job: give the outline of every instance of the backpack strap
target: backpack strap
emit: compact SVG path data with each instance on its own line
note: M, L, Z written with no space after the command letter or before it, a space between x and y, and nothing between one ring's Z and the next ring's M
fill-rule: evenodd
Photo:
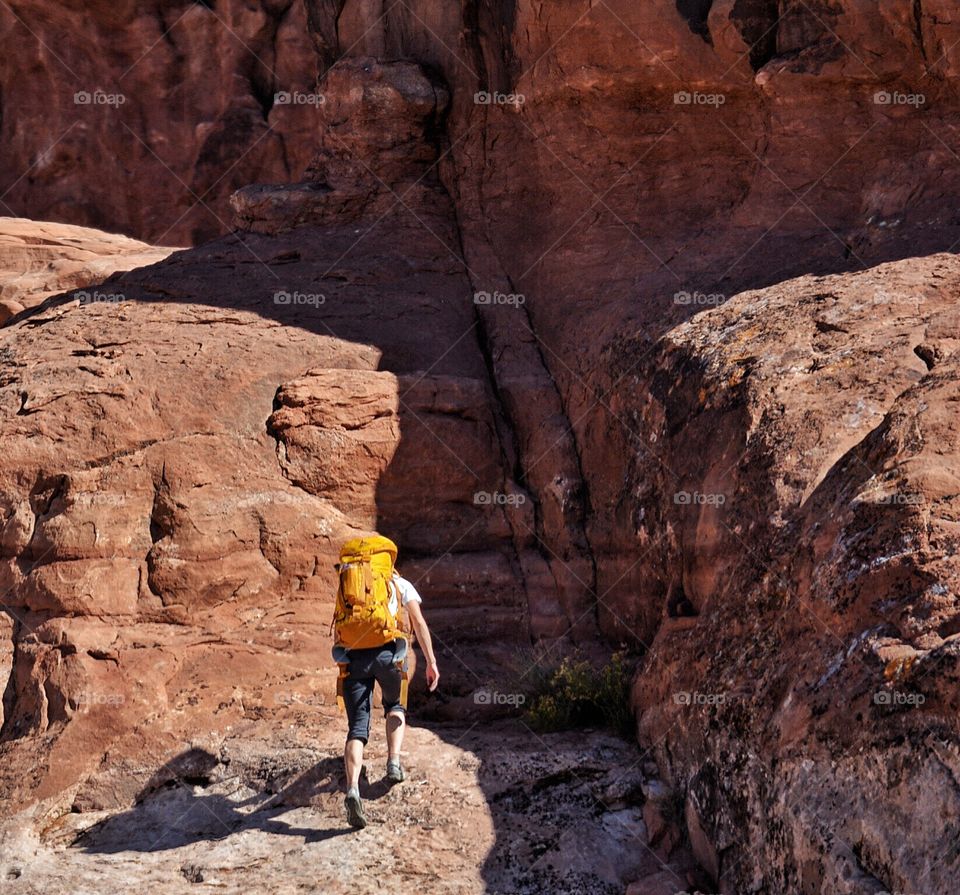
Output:
M328 635L333 635L337 621L339 613L339 596L335 604L334 609L330 624L328 631Z
M334 603L334 608L328 632L328 635L332 635L335 629L339 616L340 616L343 603L343 584L344 566L338 563L336 567L338 574L338 582L337 591Z
M341 663L339 666L339 674L336 687L336 700L339 713L344 714L346 713L344 697L344 682L349 674L349 665ZM401 688L403 691L403 684Z
M410 643L408 639L404 637L398 639L403 641L402 649L395 662L396 667L399 673L401 683L399 701L405 710L407 709L409 676L408 667L408 652L410 648Z
M372 594L374 584L371 560L370 556L364 556L362 560L362 570L365 593L369 599L370 594Z
M392 627L383 629L383 634L385 638L396 639L397 634L404 634L405 631L402 619L402 596L399 587L391 576L386 583L388 594L388 607L390 599L395 599L397 603L397 612L392 615L393 623Z
M400 693L400 703L406 711L407 706L408 692L408 671L404 668L400 667L401 682Z

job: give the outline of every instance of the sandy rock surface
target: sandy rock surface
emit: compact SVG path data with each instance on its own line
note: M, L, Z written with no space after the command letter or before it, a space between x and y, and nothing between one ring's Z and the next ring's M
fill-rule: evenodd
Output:
M261 891L267 893L377 893L385 886L409 886L428 893L619 893L640 876L670 877L677 891L687 883L691 860L667 862L649 846L641 811L642 789L651 768L636 747L594 731L589 736L535 733L518 722L501 722L495 727L411 727L403 752L408 780L392 787L384 780L382 731L375 731L361 785L369 826L356 832L345 823L342 804L342 759L327 709L301 702L294 711L284 707L258 723L244 722L221 738L199 737L143 783L134 807L74 813L41 805L0 825L0 872L10 893L75 893L85 895L144 885L159 893Z
M153 264L169 256L176 249L150 246L124 236L105 233L90 228L2 217L0 224L0 325L26 307L33 307L49 297L68 290L97 285L113 273ZM94 287L84 299L89 302L119 300L115 294L98 294Z

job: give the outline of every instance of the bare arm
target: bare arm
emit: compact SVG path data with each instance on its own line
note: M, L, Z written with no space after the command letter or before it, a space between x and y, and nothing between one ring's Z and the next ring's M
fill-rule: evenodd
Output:
M414 629L416 637L422 648L427 661L426 676L429 690L435 690L439 680L439 673L433 649L430 633L419 603L412 601L406 605L407 612Z

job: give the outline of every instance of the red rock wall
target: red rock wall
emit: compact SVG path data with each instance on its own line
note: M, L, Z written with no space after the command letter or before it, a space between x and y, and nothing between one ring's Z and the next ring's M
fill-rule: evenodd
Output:
M572 5L471 3L461 12L424 1L392 8L384 17L370 3L313 4L311 15L328 63L344 54L412 57L442 72L451 94L441 175L455 202L464 254L474 289L524 295L524 310L513 322L534 332L538 358L522 364L528 371L542 364L555 383L575 437L568 450L578 475L567 474L566 518L552 524L557 533L586 519L582 541L594 561L606 632L649 642L668 588L668 569L655 576L635 561L635 496L622 460L639 452L659 456L637 414L634 392L642 359L662 332L721 296L804 273L860 269L880 261L951 248L960 235L950 200L959 190L957 157L946 136L957 123L957 24L943 4L808 3L611 3ZM541 431L552 414L511 413L513 426ZM523 96L523 104L477 104L477 91ZM573 468L554 452L551 465ZM331 6L341 10L334 30Z

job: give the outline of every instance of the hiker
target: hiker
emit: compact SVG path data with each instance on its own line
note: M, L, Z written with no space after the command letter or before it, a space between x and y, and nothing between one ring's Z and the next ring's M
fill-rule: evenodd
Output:
M339 583L333 625L335 632L333 657L340 667L337 693L339 706L347 712L348 728L344 757L347 785L345 805L348 822L359 830L367 825L359 792L364 747L368 741L374 682L379 683L385 718L388 753L385 778L391 783L401 783L405 776L400 760L405 724L408 678L415 672L416 655L409 640L412 632L422 647L427 663L426 677L429 690L435 690L440 678L428 628L420 607L422 600L414 585L400 576L395 567L397 547L388 537L354 538L342 546L338 567Z

